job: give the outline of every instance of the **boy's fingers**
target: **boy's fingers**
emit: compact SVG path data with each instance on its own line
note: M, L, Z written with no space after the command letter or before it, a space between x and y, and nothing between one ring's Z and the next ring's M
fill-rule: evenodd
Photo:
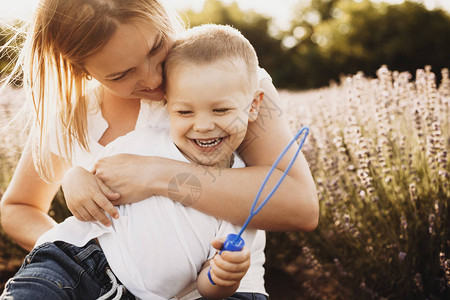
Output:
M117 209L114 206L107 198L102 195L99 195L93 199L97 205L115 219L119 218L119 214Z
M222 239L214 239L211 243L214 248L218 250L221 250L225 241L225 238L220 238Z
M227 272L218 268L214 269L212 269L216 277L220 279L222 282L222 284L226 284L231 285L242 279L246 273L246 272L233 273ZM216 281L213 282L217 283Z
M248 260L249 262L250 258L250 252L247 247L245 247L240 251L223 251L219 256L215 257L215 259L222 260L232 263L237 264L242 263Z
M232 286L236 284L236 281L227 281L219 278L213 274L211 274L211 277L213 281L217 286L226 287Z
M120 194L115 192L104 183L100 178L96 177L98 184L102 193L110 200L117 200L120 198Z
M220 256L222 255L216 255L212 261L217 267L227 272L235 273L239 273L243 271L247 271L247 270L249 266L250 262L246 260L237 262L238 263L234 262L233 263L225 260ZM222 254L224 253L223 251Z
M215 266L213 262L211 262L211 266L210 273L212 279L216 285L224 287L232 286L242 279L246 272L242 272L238 274L230 273L228 273Z

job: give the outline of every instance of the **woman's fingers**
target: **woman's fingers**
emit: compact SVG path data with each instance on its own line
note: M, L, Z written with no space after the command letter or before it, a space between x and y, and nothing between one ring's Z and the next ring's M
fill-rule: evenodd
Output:
M109 187L105 185L101 179L97 178L96 178L100 189L103 194L104 195L98 195L94 197L94 200L98 206L106 212L112 217L115 219L119 218L119 214L117 209L116 208L109 200L116 200L120 198L120 194L113 192Z
M119 214L118 211L111 203L107 198L102 195L97 196L93 198L94 203L93 204L95 205L90 206L89 210L95 219L107 226L106 223L110 224L110 221L105 214L105 212L115 219L119 218Z
M86 208L82 207L80 207L77 211L77 213L74 213L74 216L78 219L85 222L91 221L95 221L95 219Z
M96 177L98 184L99 187L102 193L110 200L117 200L120 198L120 194L116 192L115 192L104 183L100 178Z
M82 221L88 222L89 221L97 221L101 222L104 226L111 226L111 221L106 215L104 211L99 204L107 204L108 212L111 216L116 216L115 218L119 217L118 211L116 209L105 197L96 197L87 203L83 206L79 207L77 211L73 213L76 218ZM111 210L110 205L112 208Z
M98 221L102 223L102 224L106 226L110 226L111 225L111 221L110 220L106 215L103 209L102 210L98 204L97 204L95 199L93 199L87 203L84 207L84 209L88 212L84 214L85 218L90 218L86 221Z
M71 210L72 213L74 217L77 217L75 218L81 221L86 221L83 213L78 210ZM83 211L85 210L83 209L82 209Z

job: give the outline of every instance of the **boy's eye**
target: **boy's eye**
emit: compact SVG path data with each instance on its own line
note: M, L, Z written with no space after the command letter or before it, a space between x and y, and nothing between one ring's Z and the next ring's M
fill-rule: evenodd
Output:
M217 113L222 114L226 113L231 109L226 108L223 108L219 109L214 109L213 111Z
M187 116L193 113L191 112L193 111L177 111L178 114L182 116Z

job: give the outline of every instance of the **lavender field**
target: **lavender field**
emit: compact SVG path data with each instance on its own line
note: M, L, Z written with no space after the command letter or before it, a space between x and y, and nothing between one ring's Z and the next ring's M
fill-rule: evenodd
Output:
M361 74L342 78L341 84L305 93L281 93L286 102L289 120L293 129L302 124L308 124L311 128L311 135L305 145L304 150L318 188L321 211L318 229L314 233L278 235L272 237L272 244L283 243L289 251L281 256L275 247L268 245L269 261L273 257L284 262L285 269L304 281L298 283L311 299L448 299L450 295L450 201L448 151L450 147L450 84L448 70L442 70L442 82L436 83L435 75L429 67L417 71L413 78L409 73L392 72L384 66L378 70L376 79L370 79Z
M311 131L303 150L311 168L318 190L321 208L319 225L316 231L308 233L269 233L267 249L267 286L272 299L450 299L450 165L447 160L450 147L450 82L448 70L433 70L429 67L419 70L414 74L395 72L384 66L379 69L376 78L368 78L361 73L341 78L340 82L321 89L301 92L280 91L283 107L293 131L307 124ZM10 128L0 134L0 196L6 188L18 159L23 139L19 138L20 128ZM24 253L14 246L0 230L0 261L1 287L11 271L16 269ZM9 90L0 96L0 125L4 126L13 113L20 107L22 97L19 91ZM274 272L281 272L284 284L278 280ZM440 72L442 80L436 83L435 72Z

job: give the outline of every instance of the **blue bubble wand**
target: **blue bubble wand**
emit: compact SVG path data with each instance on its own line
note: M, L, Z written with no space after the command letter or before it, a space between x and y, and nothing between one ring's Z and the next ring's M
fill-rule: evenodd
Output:
M249 216L242 227L238 234L229 234L226 239L224 243L223 247L220 253L223 251L240 251L244 247L245 243L241 236L253 217L258 213L269 200L275 192L279 187L294 163L298 156L307 137L309 133L309 127L303 126L281 153L273 164L261 185L252 206ZM285 171L272 190L257 208L255 210L255 207L266 184L275 169L281 160L287 152L295 142L302 135L299 146L294 156L291 160ZM208 271L208 277L211 283L215 285L214 281L212 280L210 272L211 268Z

